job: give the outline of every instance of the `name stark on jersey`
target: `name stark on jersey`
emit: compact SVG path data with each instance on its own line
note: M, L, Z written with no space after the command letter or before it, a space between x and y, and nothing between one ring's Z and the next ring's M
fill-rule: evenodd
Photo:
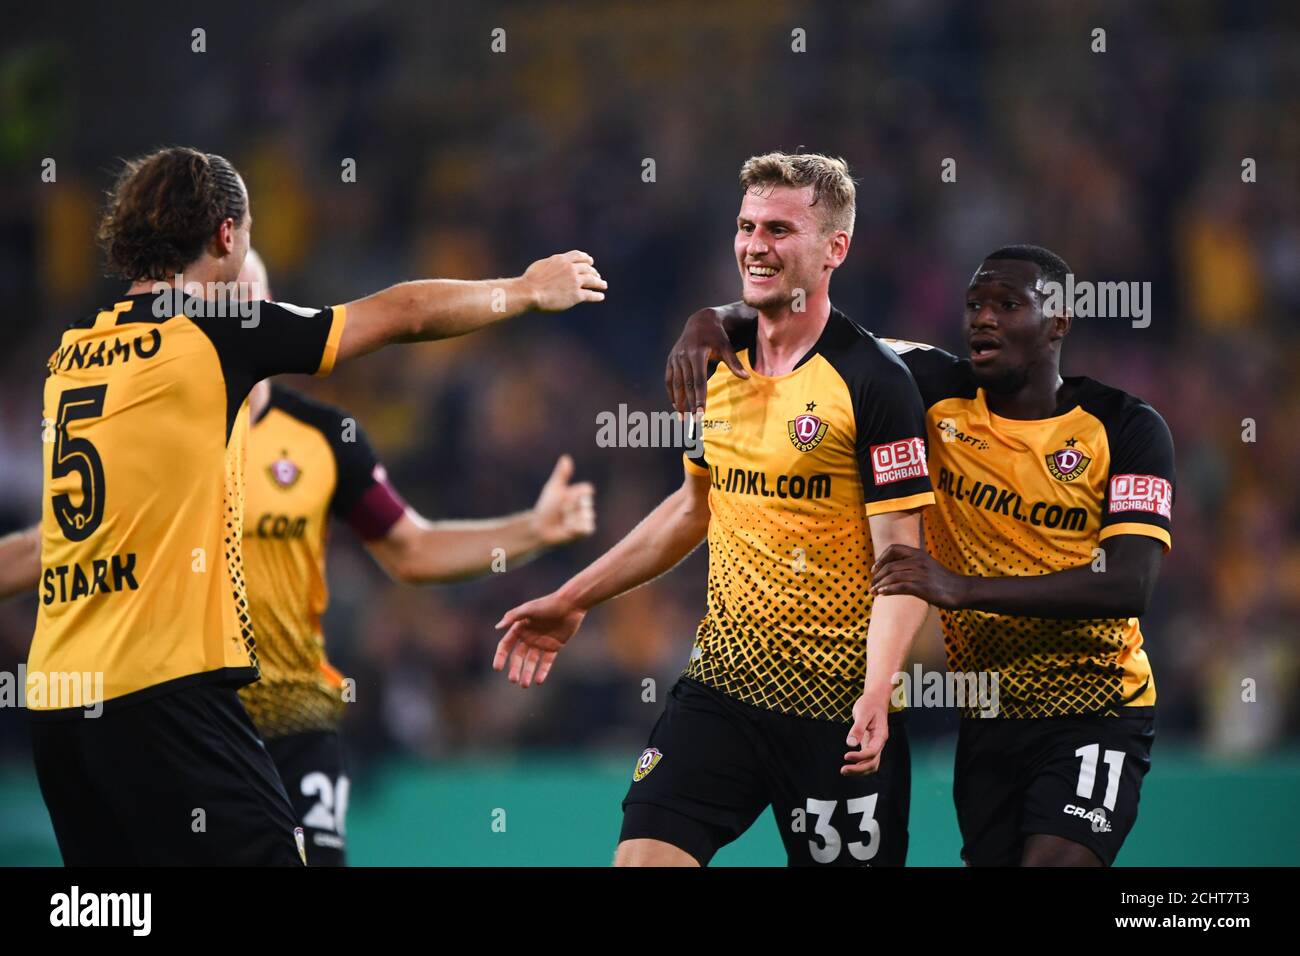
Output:
M97 558L90 561L88 570L82 564L62 565L47 567L42 576L42 604L49 605L55 602L64 603L99 593L109 593L124 590L138 590L138 583L135 577L136 553L129 553L124 556L114 555L107 559Z

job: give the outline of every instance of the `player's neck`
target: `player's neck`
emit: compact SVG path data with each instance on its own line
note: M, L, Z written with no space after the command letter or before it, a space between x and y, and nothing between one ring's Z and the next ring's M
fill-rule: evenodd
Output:
M788 305L772 310L759 310L755 351L752 360L753 369L761 375L778 376L789 373L818 341L829 319L830 305L828 297L808 302L808 309L803 312L793 312Z
M209 256L205 254L185 267L179 275L173 275L159 280L147 279L133 282L127 292L127 296L154 292L161 287L183 287L196 283L206 289L211 285L221 281L220 264Z
M1046 419L1057 415L1060 391L1064 382L1059 373L1059 362L1053 361L1033 366L1024 382L1017 388L1005 391L999 391L989 388L985 389L986 403L992 413L1005 418L1024 420Z
M269 403L271 388L269 380L262 380L255 384L249 395L249 422L255 422L259 419Z

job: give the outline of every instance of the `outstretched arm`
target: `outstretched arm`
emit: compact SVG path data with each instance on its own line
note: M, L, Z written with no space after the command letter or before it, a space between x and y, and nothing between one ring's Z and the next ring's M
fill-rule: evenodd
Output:
M36 590L40 575L40 563L41 543L39 525L0 538L0 599L5 599L23 593Z
M553 593L508 610L496 627L507 631L498 646L492 667L500 672L509 660L509 680L527 688L532 682L543 683L559 650L577 631L588 609L660 576L685 558L706 536L709 523L709 476L689 473L680 487L609 551Z
M351 359L371 352L391 343L430 340L462 335L528 311L563 311L581 302L602 302L607 285L595 269L593 257L577 250L533 262L522 276L506 279L467 281L437 279L405 282L345 305L347 320L339 342L338 359Z
M480 520L428 521L409 507L383 537L365 543L374 558L395 580L410 584L449 582L474 577L489 571L500 557L508 568L527 560L546 549L592 534L595 530L594 487L589 483L568 484L574 469L571 457L562 455L532 509L510 516Z
M995 613L1057 619L1084 618L1124 618L1141 616L1149 603L1165 552L1161 540L1141 534L1118 534L1100 544L1105 558L1104 570L1094 570L1095 563L1043 575L986 577L956 575L919 548L896 545L883 552L873 568L872 592L880 595L913 595L943 609L967 608Z

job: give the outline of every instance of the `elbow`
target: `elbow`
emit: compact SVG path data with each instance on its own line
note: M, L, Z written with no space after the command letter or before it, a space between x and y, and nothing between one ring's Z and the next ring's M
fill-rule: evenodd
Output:
M426 577L414 562L406 555L389 555L379 562L385 573L392 582L404 585L418 585L424 583Z
M1131 576L1129 580L1129 586L1119 591L1123 596L1117 615L1128 618L1135 618L1143 616L1147 612L1154 590L1154 577L1146 573L1138 573Z

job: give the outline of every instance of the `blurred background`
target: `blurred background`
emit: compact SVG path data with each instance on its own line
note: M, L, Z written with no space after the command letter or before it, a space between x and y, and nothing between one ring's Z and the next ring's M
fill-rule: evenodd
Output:
M517 275L535 258L576 247L590 252L610 286L607 302L556 316L530 316L460 341L383 351L301 388L354 414L408 500L429 517L485 517L528 508L561 451L598 487L598 535L502 575L455 587L415 589L390 584L344 527L332 539L327 636L332 660L358 684L345 726L354 772L348 834L354 863L607 863L618 833L620 798L702 614L707 556L699 551L671 575L594 612L544 688L521 692L490 671L495 621L509 607L550 590L617 540L681 481L677 450L597 448L599 411L666 409L662 363L687 314L738 295L732 250L739 164L756 152L801 148L843 156L860 182L853 251L831 285L834 303L873 331L961 350L962 291L983 255L1006 242L1038 242L1060 252L1080 279L1151 281L1154 307L1148 329L1115 319L1077 320L1064 356L1065 374L1088 374L1149 400L1172 426L1179 461L1173 547L1143 626L1159 689L1158 738L1138 824L1119 863L1298 863L1294 808L1300 801L1300 494L1300 374L1300 7L1249 0L1191 0L1145 4L1082 2L697 3L228 3L193 13L150 0L128 6L76 3L10 12L0 66L0 286L8 312L0 338L0 534L39 516L42 367L67 323L122 291L103 271L92 233L119 159L173 143L225 154L244 174L276 298L309 306L345 301L406 278ZM949 795L956 719L948 712L916 711L912 863L957 864L960 845ZM22 712L0 708L0 863L59 861L30 765ZM0 670L13 672L27 654L36 601L0 604ZM784 860L769 816L718 862L778 864ZM941 642L933 627L917 643L917 659L942 668ZM956 183L939 178L946 158L956 160Z

